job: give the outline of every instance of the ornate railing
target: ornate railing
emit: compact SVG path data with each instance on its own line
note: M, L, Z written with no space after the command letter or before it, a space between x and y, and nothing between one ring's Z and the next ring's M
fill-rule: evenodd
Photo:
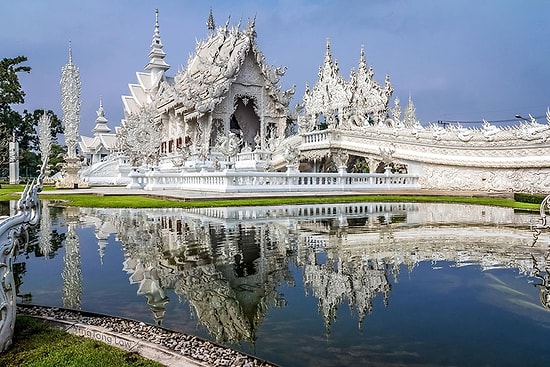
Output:
M315 131L307 133L302 134L302 144L317 143L324 142L328 142L331 134L332 130L317 130L319 131Z
M11 345L14 331L16 312L16 293L15 282L13 272L13 261L20 245L29 241L29 237L28 232L29 228L38 224L40 220L41 208L38 194L42 189L42 184L47 161L45 161L42 166L41 175L30 184L26 186L17 204L17 210L16 214L0 219L0 245L1 249L0 274L0 352L4 351Z
M363 174L342 172L336 173L309 173L299 172L292 169L286 172L249 172L236 170L192 172L167 172L151 171L141 172L137 170L130 173L131 183L127 187L148 190L190 190L224 192L283 192L344 191L416 189L420 188L418 181L418 176L405 174Z
M550 310L550 267L547 266L550 262L550 248L546 253L543 261L545 265L544 267L540 265L534 257L532 256L534 272L534 277L538 279L539 282L535 284L539 291L539 297L542 304L547 310ZM550 194L543 199L540 205L540 218L538 224L533 225L534 236L533 247L536 243L543 230L549 230L550 226L547 219L547 213L550 209Z

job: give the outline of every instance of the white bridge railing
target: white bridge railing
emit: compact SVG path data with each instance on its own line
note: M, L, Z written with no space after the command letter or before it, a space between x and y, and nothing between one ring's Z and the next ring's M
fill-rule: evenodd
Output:
M237 170L190 172L166 172L153 170L142 172L137 170L130 173L131 183L126 187L153 191L158 190L187 190L225 192L271 192L326 191L377 190L419 189L418 176L405 174L368 174L340 172L336 173L307 173L290 170L286 172L246 172Z

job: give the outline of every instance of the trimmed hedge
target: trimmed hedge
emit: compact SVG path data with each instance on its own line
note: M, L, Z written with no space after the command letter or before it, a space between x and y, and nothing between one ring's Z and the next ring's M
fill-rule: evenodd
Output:
M535 194L521 193L514 193L514 200L518 202L531 203L535 204L539 204L543 201L546 196L546 195Z

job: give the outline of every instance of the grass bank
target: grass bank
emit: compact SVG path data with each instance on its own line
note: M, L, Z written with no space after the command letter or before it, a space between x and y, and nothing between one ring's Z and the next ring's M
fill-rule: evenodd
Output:
M250 206L281 205L314 204L347 203L354 202L422 202L445 203L458 203L496 206L527 210L538 210L540 205L535 202L518 201L510 198L490 197L444 196L422 196L370 195L315 197L294 197L272 198L216 200L202 201L185 201L148 196L123 195L117 196L105 196L90 194L59 194L50 193L41 197L55 202L63 206L90 207L121 208L170 208L203 207ZM24 185L3 185L0 189L0 200L17 200L19 197L17 193L23 191ZM45 187L44 190L56 190L52 187Z
M58 366L73 367L118 366L125 367L159 367L163 364L148 360L135 353L122 350L95 340L73 335L58 329L53 328L42 322L27 316L18 316L16 320L15 332L12 346L0 355L0 366L11 367L54 367Z
M459 203L505 207L528 210L538 210L540 204L519 202L512 199L502 198L468 197L438 196L406 196L384 195L368 195L325 197L296 197L274 198L242 199L199 201L187 201L169 200L160 198L137 196L115 196L73 195L49 195L42 198L58 202L61 205L83 207L137 208L215 207L238 206L294 205L301 204L319 204L365 202L422 202L445 203Z

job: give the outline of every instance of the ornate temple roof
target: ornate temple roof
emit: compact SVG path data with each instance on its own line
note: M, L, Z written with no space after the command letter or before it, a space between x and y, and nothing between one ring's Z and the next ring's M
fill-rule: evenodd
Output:
M110 128L107 125L108 120L106 119L101 99L100 100L100 104L97 112L96 124L93 130L94 135L93 137L81 136L81 139L78 144L83 154L92 154L102 151L100 150L113 151L116 143L116 134L112 133Z
M159 30L158 8L155 13L155 22L154 31L150 48L149 56L149 61L144 68L147 72L136 72L137 83L133 84L129 84L130 96L122 96L124 111L126 116L139 113L140 109L152 102L151 95L157 91L161 83L171 81L171 79L165 77L165 73L170 67L164 60L166 53L164 52Z
M168 77L164 74L170 67L164 60L165 55L160 37L157 11L153 39L149 55L149 62L145 68L146 72L136 72L137 83L129 84L130 96L122 96L125 114L139 113L140 109L153 102L158 109L176 108L177 113L195 113L202 114L212 111L225 97L230 87L237 79L240 70L248 57L258 65L264 80L262 86L276 103L278 109L283 110L287 107L294 93L293 89L282 92L278 83L286 68L268 66L256 42L255 19L249 20L247 26L241 30L241 21L238 25L230 27L228 19L225 25L216 29L211 10L207 24L209 35L205 40L197 42L195 51L188 59L187 67L177 73L174 78Z
M81 136L81 141L79 142L80 148L84 154L91 154L100 151L103 146L107 151L111 151L114 147L116 142L116 134L103 134L95 137L91 137Z
M339 74L338 62L333 59L330 47L330 43L327 39L326 50L323 65L319 67L318 79L312 89L307 84L303 99L306 113L311 116L323 115L329 124L335 123L336 118L335 112L342 121L354 116L359 119L364 119L368 116L373 116L380 119L387 117L388 107L393 91L388 74L382 87L374 78L374 72L372 66L367 65L363 46L361 49L361 53L357 71L352 69L348 82Z
M224 26L214 31L212 15L210 14L208 25L210 33L207 39L197 43L195 53L189 58L187 67L175 76L175 92L182 97L178 104L186 110L195 110L202 114L213 110L216 105L222 101L228 91L231 84L235 82L247 56L257 63L265 79L265 87L269 94L281 103L284 107L288 106L288 102L281 98L280 89L277 84L285 71L281 68L273 68L267 65L263 55L256 44L255 20L249 21L246 28L240 29L241 23L233 27L229 27L229 19Z
M93 130L95 136L99 135L97 134L109 133L111 130L107 125L108 120L105 117L104 109L103 108L102 101L100 98L100 104L99 108L97 112L96 124Z
M158 18L158 9L156 9L156 18L154 32L149 54L149 63L145 66L145 70L151 71L151 76L153 80L151 84L156 84L162 77L165 71L171 67L163 60L166 55L167 54L163 51L163 47L160 36Z
M307 85L304 97L305 105L307 112L311 114L328 114L345 107L350 104L351 92L346 86L346 82L343 77L339 75L339 69L337 61L334 61L331 53L329 40L327 40L324 61L323 65L319 69L317 82L311 91Z

